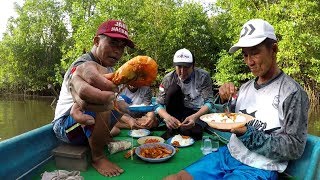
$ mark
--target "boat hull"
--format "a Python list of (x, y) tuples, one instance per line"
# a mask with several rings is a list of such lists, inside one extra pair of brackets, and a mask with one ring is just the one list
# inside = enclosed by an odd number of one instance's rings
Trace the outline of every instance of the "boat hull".
[(15, 137), (8, 139), (4, 141), (0, 142), (0, 162), (1, 166), (0, 171), (0, 179), (29, 179), (32, 175), (33, 170), (39, 167), (52, 157), (51, 153), (52, 149), (58, 146), (59, 142), (54, 133), (52, 129), (52, 124), (49, 124), (42, 127), (33, 130)]

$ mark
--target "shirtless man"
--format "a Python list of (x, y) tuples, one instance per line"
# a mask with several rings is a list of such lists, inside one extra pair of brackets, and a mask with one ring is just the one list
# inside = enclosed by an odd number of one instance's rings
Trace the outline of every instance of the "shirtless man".
[[(93, 167), (100, 173), (105, 176), (117, 176), (124, 172), (120, 167), (108, 160), (104, 153), (104, 149), (106, 142), (110, 141), (110, 131), (117, 121), (121, 119), (121, 114), (112, 110), (117, 88), (113, 83), (105, 78), (102, 74), (106, 74), (114, 72), (113, 67), (123, 55), (125, 46), (134, 47), (133, 42), (129, 39), (126, 25), (122, 21), (116, 20), (108, 20), (100, 25), (93, 40), (93, 46), (90, 52), (84, 54), (72, 63), (65, 75), (55, 113), (55, 117), (53, 121), (53, 129), (57, 137), (64, 142), (79, 145), (89, 145), (91, 149)], [(135, 126), (135, 122), (130, 120), (126, 123), (131, 127)], [(120, 109), (122, 106), (119, 100)], [(124, 106), (121, 110), (125, 110)]]

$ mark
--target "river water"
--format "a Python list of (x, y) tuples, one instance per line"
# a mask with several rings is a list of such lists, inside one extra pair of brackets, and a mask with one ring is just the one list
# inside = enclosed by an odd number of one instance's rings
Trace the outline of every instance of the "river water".
[[(54, 99), (53, 97), (33, 97), (17, 96), (19, 97), (0, 96), (0, 141), (10, 138), (29, 131), (47, 124), (51, 122), (54, 116), (54, 106), (50, 106)], [(316, 106), (310, 109), (309, 116), (309, 124), (308, 133), (313, 135), (320, 136), (320, 106)]]

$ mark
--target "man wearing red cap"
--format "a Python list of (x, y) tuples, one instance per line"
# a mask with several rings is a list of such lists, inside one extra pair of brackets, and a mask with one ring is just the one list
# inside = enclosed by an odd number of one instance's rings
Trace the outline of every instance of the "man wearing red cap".
[[(57, 137), (64, 142), (79, 145), (89, 145), (91, 149), (93, 167), (101, 174), (107, 176), (118, 176), (124, 171), (115, 164), (109, 161), (104, 154), (104, 148), (110, 137), (110, 131), (117, 121), (122, 116), (117, 112), (112, 110), (115, 98), (116, 86), (102, 75), (114, 72), (113, 66), (119, 61), (123, 54), (126, 46), (133, 48), (134, 44), (128, 37), (127, 27), (122, 21), (116, 20), (109, 20), (100, 25), (93, 40), (93, 46), (90, 52), (84, 54), (72, 63), (65, 75), (55, 112), (55, 116), (53, 122), (53, 129)], [(132, 127), (136, 126), (135, 121), (129, 120), (127, 123)], [(119, 100), (119, 105), (121, 110), (125, 111), (123, 104)]]

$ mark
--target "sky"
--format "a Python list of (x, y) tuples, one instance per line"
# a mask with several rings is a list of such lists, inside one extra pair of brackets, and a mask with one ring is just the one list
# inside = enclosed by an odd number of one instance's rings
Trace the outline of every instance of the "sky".
[[(11, 16), (16, 17), (17, 15), (14, 10), (14, 2), (17, 2), (21, 7), (23, 4), (24, 0), (0, 0), (0, 40), (2, 39), (3, 33), (4, 33), (6, 29), (7, 23), (8, 20)], [(214, 0), (188, 0), (191, 1), (197, 2), (201, 2), (205, 4), (211, 3), (216, 1)]]
[(7, 24), (7, 21), (11, 16), (16, 17), (17, 15), (14, 10), (14, 2), (16, 2), (20, 5), (22, 5), (24, 1), (22, 0), (0, 0), (0, 38), (1, 40), (4, 32), (5, 32)]

